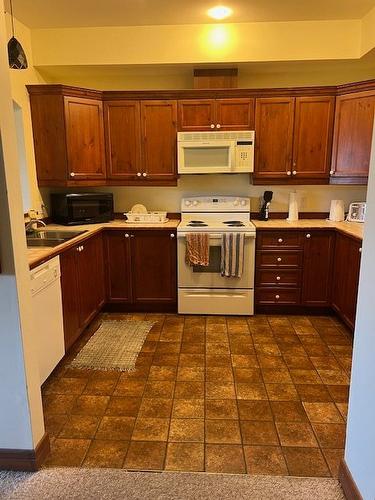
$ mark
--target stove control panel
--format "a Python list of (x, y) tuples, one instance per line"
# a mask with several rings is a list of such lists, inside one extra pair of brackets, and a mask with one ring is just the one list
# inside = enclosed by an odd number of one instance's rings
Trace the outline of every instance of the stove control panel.
[(195, 211), (204, 212), (250, 212), (250, 198), (244, 197), (218, 196), (214, 196), (210, 197), (206, 196), (207, 197), (191, 197), (182, 199), (181, 206), (181, 212), (191, 212)]

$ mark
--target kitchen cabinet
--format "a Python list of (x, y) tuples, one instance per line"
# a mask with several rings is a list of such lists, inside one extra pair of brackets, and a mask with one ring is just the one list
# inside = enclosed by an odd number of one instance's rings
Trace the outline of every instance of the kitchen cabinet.
[(308, 231), (304, 233), (304, 251), (303, 268), (302, 291), (301, 301), (304, 306), (312, 306), (329, 307), (331, 303), (331, 289), (332, 269), (334, 253), (335, 234), (333, 232), (313, 230), (315, 231)]
[(300, 304), (302, 278), (303, 250), (304, 243), (303, 234), (299, 231), (262, 231), (257, 230), (257, 235), (256, 244), (257, 248), (256, 255), (256, 276), (255, 301), (257, 306), (295, 306)]
[(107, 175), (108, 179), (117, 180), (137, 180), (137, 174), (141, 174), (141, 136), (140, 113), (140, 105), (139, 101), (135, 101), (117, 100), (104, 102), (104, 114), (107, 163)]
[(334, 109), (334, 97), (329, 96), (306, 97), (260, 98), (256, 100), (256, 141), (254, 179), (267, 181), (290, 182), (312, 181), (329, 182), (330, 156), (332, 141)]
[(336, 108), (332, 156), (331, 179), (331, 183), (347, 183), (360, 184), (367, 183), (371, 149), (374, 118), (375, 102), (375, 90), (369, 91), (357, 92), (337, 97), (336, 102)]
[(293, 127), (294, 121), (294, 105), (295, 99), (290, 97), (283, 97), (281, 98), (260, 98), (256, 99), (255, 123), (255, 151), (254, 180), (262, 180), (267, 182), (271, 179), (283, 179), (285, 182), (292, 174)]
[(288, 307), (291, 312), (304, 313), (309, 310), (319, 308), (323, 311), (333, 308), (339, 316), (352, 330), (354, 329), (359, 277), (361, 246), (361, 241), (336, 231), (315, 229), (306, 231), (290, 229), (286, 230), (271, 230), (257, 229), (255, 301), (257, 312), (275, 313), (281, 312), (282, 308)]
[(60, 257), (63, 312), (64, 322), (65, 349), (68, 350), (78, 338), (84, 329), (99, 311), (105, 302), (104, 273), (103, 239), (101, 235), (97, 235), (90, 238), (62, 253)]
[(330, 168), (335, 98), (331, 96), (318, 96), (314, 97), (296, 97), (295, 110), (294, 137), (293, 147), (292, 174), (297, 179), (324, 179), (328, 181)]
[(120, 304), (132, 310), (153, 310), (174, 311), (176, 306), (177, 284), (176, 280), (177, 272), (177, 257), (176, 234), (175, 230), (132, 230), (125, 231), (121, 230), (107, 231), (105, 235), (105, 260), (109, 270), (107, 274), (107, 292), (108, 300), (114, 310)]
[(175, 184), (177, 179), (176, 152), (177, 102), (172, 100), (132, 101), (117, 100), (105, 102), (104, 107), (106, 144), (108, 171), (107, 178), (109, 184), (154, 185), (168, 185)]
[(107, 231), (104, 236), (105, 256), (105, 263), (107, 271), (106, 278), (107, 298), (110, 303), (132, 303), (132, 286), (131, 281), (132, 269), (130, 240), (130, 236), (129, 232), (121, 231)]
[(39, 186), (99, 185), (104, 183), (106, 178), (106, 170), (104, 148), (103, 123), (102, 99), (86, 98), (58, 95), (31, 94), (30, 100), (37, 174)]
[(180, 131), (207, 131), (220, 130), (224, 131), (233, 130), (254, 130), (254, 98), (229, 98), (227, 99), (196, 99), (178, 100), (179, 128)]
[(176, 179), (177, 175), (177, 167), (176, 163), (177, 159), (176, 143), (177, 139), (177, 105), (176, 101), (170, 100), (152, 100), (141, 102), (142, 164), (142, 176), (145, 180), (154, 181), (172, 181)]
[(354, 330), (356, 312), (358, 289), (361, 254), (361, 242), (345, 235), (339, 234), (336, 236), (335, 259), (333, 274), (333, 283), (332, 304), (334, 309), (350, 328)]

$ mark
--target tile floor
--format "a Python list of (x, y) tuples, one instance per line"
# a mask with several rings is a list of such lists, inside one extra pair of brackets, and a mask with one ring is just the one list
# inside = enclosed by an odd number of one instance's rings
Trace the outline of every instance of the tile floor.
[(339, 461), (343, 455), (351, 357), (351, 337), (339, 321), (332, 317), (261, 316), (239, 317), (155, 315), (112, 315), (102, 315), (113, 318), (152, 319), (157, 322), (148, 336), (137, 361), (135, 373), (69, 369), (69, 362), (92, 334), (94, 326), (87, 330), (70, 355), (48, 380), (42, 390), (46, 427), (51, 439), (51, 450), (46, 466), (112, 467), (133, 470), (172, 470), (310, 476), (337, 476)]

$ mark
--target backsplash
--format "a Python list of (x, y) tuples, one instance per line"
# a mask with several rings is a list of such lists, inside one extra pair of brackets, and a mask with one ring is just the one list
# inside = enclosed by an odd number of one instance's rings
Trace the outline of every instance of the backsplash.
[(116, 212), (128, 211), (134, 204), (141, 203), (151, 210), (166, 210), (170, 212), (179, 212), (181, 198), (187, 196), (218, 195), (251, 196), (251, 211), (259, 211), (259, 198), (265, 190), (272, 190), (274, 193), (271, 205), (271, 212), (283, 212), (288, 210), (289, 195), (290, 191), (297, 191), (299, 210), (306, 212), (329, 212), (331, 199), (343, 199), (346, 211), (350, 203), (354, 201), (366, 201), (367, 186), (312, 185), (290, 186), (254, 186), (249, 183), (249, 178), (247, 174), (210, 174), (208, 175), (182, 175), (178, 181), (178, 186), (170, 187), (112, 187), (61, 189), (42, 188), (41, 192), (45, 205), (49, 207), (49, 193), (53, 191), (88, 191), (113, 192)]

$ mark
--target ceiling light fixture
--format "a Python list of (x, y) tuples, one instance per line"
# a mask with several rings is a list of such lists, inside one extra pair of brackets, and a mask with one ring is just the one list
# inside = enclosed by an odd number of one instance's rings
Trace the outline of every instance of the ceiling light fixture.
[(216, 20), (222, 20), (228, 17), (232, 14), (232, 9), (228, 7), (219, 5), (221, 6), (216, 6), (208, 10), (207, 13), (209, 16)]
[(8, 43), (8, 55), (9, 67), (12, 69), (27, 69), (28, 65), (26, 56), (22, 46), (19, 41), (15, 38), (14, 33), (14, 22), (13, 11), (12, 0), (10, 0), (11, 17), (12, 29), (12, 36)]

